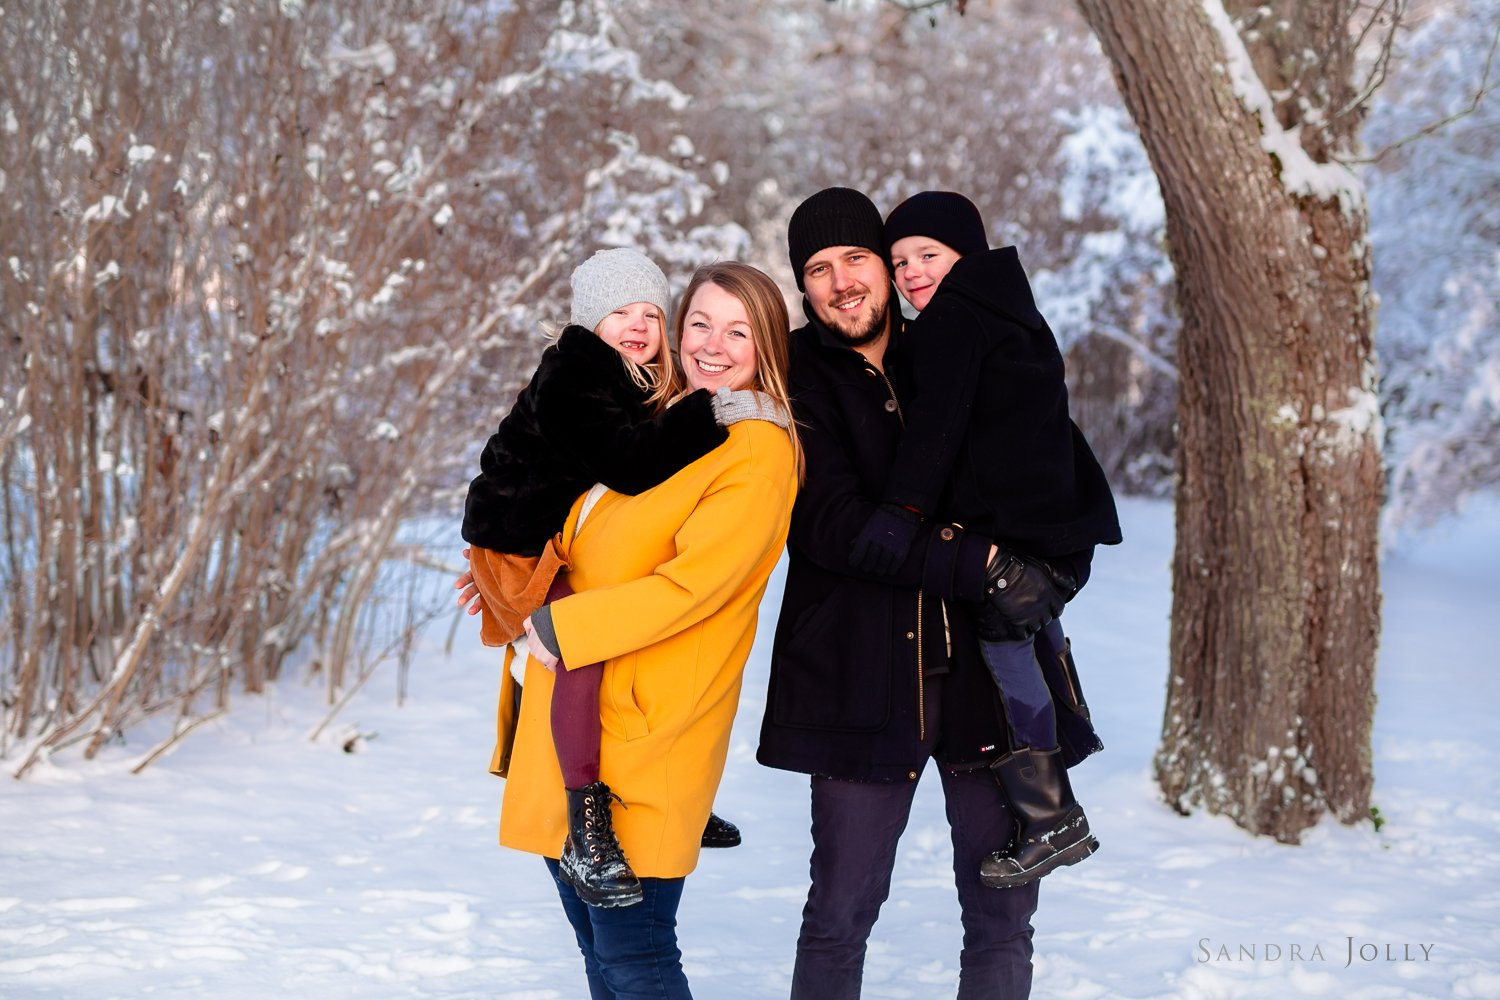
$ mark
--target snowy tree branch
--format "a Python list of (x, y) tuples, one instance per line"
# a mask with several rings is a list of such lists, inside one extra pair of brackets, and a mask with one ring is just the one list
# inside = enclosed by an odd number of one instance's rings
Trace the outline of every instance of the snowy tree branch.
[(1497, 25), (1490, 41), (1477, 86), (1468, 104), (1456, 111), (1419, 128), (1400, 138), (1384, 145), (1377, 151), (1365, 157), (1347, 160), (1351, 164), (1376, 164), (1392, 153), (1425, 137), (1436, 134), (1452, 124), (1474, 114), (1480, 107), (1485, 98), (1500, 85), (1489, 83), (1497, 51), (1500, 47), (1500, 24)]

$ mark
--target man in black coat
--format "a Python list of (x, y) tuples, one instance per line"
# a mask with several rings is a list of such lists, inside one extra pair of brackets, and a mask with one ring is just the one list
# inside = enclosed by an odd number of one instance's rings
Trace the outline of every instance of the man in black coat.
[(792, 986), (792, 999), (842, 1000), (859, 997), (866, 942), (889, 889), (897, 842), (908, 818), (917, 782), (930, 756), (938, 761), (954, 848), (954, 866), (964, 929), (959, 998), (1028, 997), (1031, 978), (1031, 916), (1037, 906), (1037, 884), (996, 891), (979, 882), (980, 861), (1011, 838), (1012, 817), (987, 764), (1007, 750), (1006, 720), (993, 682), (980, 660), (972, 606), (983, 598), (991, 541), (936, 516), (922, 523), (902, 564), (889, 577), (866, 574), (850, 566), (850, 548), (878, 505), (901, 439), (903, 402), (912, 393), (901, 355), (902, 323), (884, 256), (881, 215), (867, 197), (850, 189), (829, 188), (804, 201), (789, 222), (789, 255), (809, 323), (792, 333), (790, 377), (794, 411), (806, 456), (806, 478), (793, 512), (785, 593), (774, 640), (768, 697), (757, 757), (764, 765), (811, 774), (813, 855)]

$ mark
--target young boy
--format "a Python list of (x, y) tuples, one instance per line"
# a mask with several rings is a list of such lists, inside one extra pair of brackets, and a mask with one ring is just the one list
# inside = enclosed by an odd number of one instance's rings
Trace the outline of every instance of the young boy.
[(997, 888), (1023, 885), (1091, 855), (1098, 845), (1068, 783), (1065, 767), (1101, 747), (1091, 729), (1060, 747), (1055, 697), (1038, 657), (1040, 644), (1060, 669), (1050, 671), (1070, 709), (1086, 718), (1058, 615), (1086, 581), (1095, 545), (1121, 541), (1112, 493), (1097, 460), (1068, 413), (1063, 361), (1055, 339), (1037, 308), (1014, 246), (991, 250), (976, 206), (957, 193), (930, 191), (913, 196), (890, 213), (883, 234), (896, 287), (920, 314), (902, 340), (917, 392), (905, 413), (905, 431), (882, 502), (851, 549), (851, 563), (865, 572), (887, 576), (903, 563), (919, 522), (940, 507), (944, 516), (996, 541), (987, 572), (985, 601), (975, 610), (981, 651), (1000, 689), (1012, 730), (1013, 750), (991, 765), (1019, 821), (1018, 837), (1010, 849), (992, 854), (981, 866), (981, 880)]

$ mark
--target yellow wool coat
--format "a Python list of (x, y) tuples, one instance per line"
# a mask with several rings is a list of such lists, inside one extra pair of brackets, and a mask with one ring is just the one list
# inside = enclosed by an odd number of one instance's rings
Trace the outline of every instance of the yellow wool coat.
[[(616, 833), (635, 872), (642, 877), (683, 877), (696, 868), (702, 832), (723, 771), (745, 663), (755, 634), (758, 606), (786, 539), (796, 487), (792, 446), (786, 431), (770, 422), (751, 420), (733, 424), (727, 441), (656, 488), (633, 497), (606, 491), (573, 537), (582, 499), (574, 504), (560, 537), (575, 594), (552, 603), (552, 618), (565, 664), (605, 663), (601, 685), (601, 778), (625, 803), (613, 806)], [(500, 843), (524, 851), (557, 859), (567, 831), (565, 797), (549, 725), (553, 675), (533, 659), (527, 662), (501, 812)]]

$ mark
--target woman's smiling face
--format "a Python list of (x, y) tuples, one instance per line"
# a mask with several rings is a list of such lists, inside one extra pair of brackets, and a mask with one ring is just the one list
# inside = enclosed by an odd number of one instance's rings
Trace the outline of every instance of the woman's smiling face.
[(750, 322), (744, 305), (737, 297), (710, 281), (699, 287), (686, 307), (679, 353), (688, 386), (692, 389), (706, 388), (711, 392), (721, 387), (740, 389), (752, 385), (756, 374), (756, 354)]

